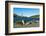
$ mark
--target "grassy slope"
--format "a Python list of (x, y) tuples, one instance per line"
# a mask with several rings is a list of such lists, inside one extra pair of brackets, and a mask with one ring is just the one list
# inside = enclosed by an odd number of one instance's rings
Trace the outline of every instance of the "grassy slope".
[(30, 16), (33, 18), (39, 18), (39, 15), (33, 15), (35, 16)]

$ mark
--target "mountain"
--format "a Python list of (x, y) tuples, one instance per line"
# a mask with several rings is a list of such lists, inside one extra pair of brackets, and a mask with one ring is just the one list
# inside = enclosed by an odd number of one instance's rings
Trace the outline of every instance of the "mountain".
[(14, 20), (23, 20), (30, 21), (35, 20), (39, 20), (39, 15), (36, 15), (28, 17), (22, 16), (24, 17), (14, 14), (13, 17), (14, 15)]
[[(35, 15), (28, 17), (24, 16), (23, 17), (28, 18), (39, 18), (40, 15)], [(22, 16), (21, 16), (14, 14), (14, 17), (22, 17)]]

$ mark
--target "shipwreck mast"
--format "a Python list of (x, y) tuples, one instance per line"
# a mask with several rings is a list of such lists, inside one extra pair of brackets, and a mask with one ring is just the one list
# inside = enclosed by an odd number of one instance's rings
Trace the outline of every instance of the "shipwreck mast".
[[(24, 21), (22, 18), (22, 22), (24, 26)], [(22, 17), (23, 18), (23, 12), (21, 15)]]

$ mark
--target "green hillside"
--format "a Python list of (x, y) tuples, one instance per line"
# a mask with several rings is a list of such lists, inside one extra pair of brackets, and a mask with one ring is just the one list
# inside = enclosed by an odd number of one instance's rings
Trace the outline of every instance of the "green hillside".
[(33, 15), (35, 16), (30, 16), (33, 18), (39, 18), (39, 15)]

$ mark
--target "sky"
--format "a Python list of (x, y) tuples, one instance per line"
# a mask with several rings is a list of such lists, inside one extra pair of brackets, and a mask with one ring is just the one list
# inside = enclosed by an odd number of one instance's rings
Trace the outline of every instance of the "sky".
[(13, 8), (13, 13), (14, 13), (20, 16), (24, 16), (29, 17), (35, 15), (39, 15), (40, 10), (38, 9), (40, 8)]

